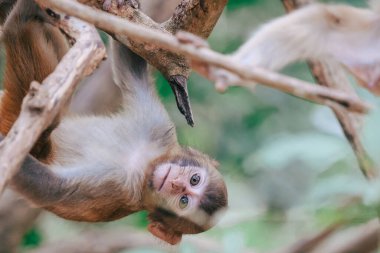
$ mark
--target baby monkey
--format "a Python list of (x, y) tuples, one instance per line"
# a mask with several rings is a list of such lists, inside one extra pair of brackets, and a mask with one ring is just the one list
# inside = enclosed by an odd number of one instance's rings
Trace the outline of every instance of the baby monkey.
[[(148, 230), (154, 235), (171, 244), (176, 244), (181, 241), (182, 234), (191, 234), (203, 232), (214, 225), (214, 215), (227, 206), (227, 193), (224, 181), (217, 169), (217, 162), (196, 150), (182, 147), (178, 144), (175, 128), (159, 99), (149, 77), (146, 61), (116, 41), (112, 41), (112, 65), (115, 82), (122, 91), (123, 101), (122, 110), (118, 113), (106, 116), (67, 116), (58, 120), (44, 132), (16, 175), (11, 181), (10, 186), (38, 207), (44, 208), (66, 219), (91, 222), (115, 220), (141, 210), (148, 210), (149, 221)], [(68, 49), (64, 36), (49, 21), (50, 17), (31, 0), (18, 0), (5, 21), (3, 38), (6, 54), (6, 67), (4, 77), (4, 92), (0, 109), (0, 131), (5, 136), (20, 112), (21, 103), (29, 87), (30, 82), (34, 80), (41, 82), (55, 67)]]

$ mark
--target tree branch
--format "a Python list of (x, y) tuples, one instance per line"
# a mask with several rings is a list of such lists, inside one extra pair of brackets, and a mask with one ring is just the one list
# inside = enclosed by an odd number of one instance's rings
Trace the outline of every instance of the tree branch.
[[(337, 106), (330, 107), (333, 111), (342, 128), (343, 132), (351, 146), (357, 159), (360, 169), (366, 178), (371, 179), (375, 177), (376, 173), (373, 166), (374, 164), (372, 160), (362, 144), (358, 132), (361, 125), (362, 118), (358, 115), (351, 114), (342, 108)], [(327, 62), (307, 61), (314, 77), (320, 85), (327, 87), (336, 88), (341, 90), (354, 97), (359, 98), (351, 86), (343, 70), (337, 63)], [(284, 6), (287, 12), (290, 12), (311, 1), (287, 0), (282, 0)]]
[(46, 78), (41, 85), (36, 82), (32, 82), (30, 90), (28, 94), (24, 99), (19, 117), (6, 137), (0, 144), (0, 192), (2, 192), (7, 182), (17, 171), (25, 157), (29, 152), (44, 129), (49, 126), (52, 121), (69, 99), (79, 81), (86, 75), (91, 73), (105, 56), (105, 48), (95, 28), (77, 19), (67, 18), (60, 20), (60, 27), (76, 40), (75, 44), (63, 58), (56, 68), (55, 71)]
[(274, 252), (279, 253), (300, 253), (309, 252), (314, 249), (318, 247), (320, 243), (321, 243), (330, 237), (340, 226), (340, 224), (334, 224), (319, 232), (309, 237), (300, 239), (296, 242), (288, 247), (286, 247), (283, 249)]
[(17, 250), (24, 235), (31, 227), (40, 213), (41, 209), (31, 208), (25, 200), (21, 199), (20, 196), (9, 190), (4, 193), (0, 198), (0, 252), (13, 253), (18, 252)]
[[(128, 20), (135, 23), (143, 25), (166, 34), (174, 34), (180, 30), (191, 32), (203, 38), (207, 38), (213, 29), (223, 10), (228, 0), (183, 0), (177, 7), (173, 16), (166, 22), (162, 24), (158, 24), (139, 10), (127, 5), (117, 8), (115, 1), (108, 11), (110, 13)], [(116, 32), (111, 29), (104, 28), (104, 30), (114, 35), (118, 40), (127, 45), (135, 52), (142, 56), (152, 65), (162, 72), (168, 78), (177, 75), (188, 77), (190, 70), (185, 58), (168, 49), (163, 49), (159, 46), (134, 37), (127, 37), (125, 34)], [(103, 9), (102, 3), (97, 0), (78, 0), (80, 2), (98, 9)], [(100, 24), (94, 24), (97, 26)]]
[[(355, 97), (346, 94), (338, 90), (316, 86), (307, 82), (303, 81), (260, 68), (248, 68), (233, 60), (231, 57), (220, 54), (205, 47), (197, 42), (193, 43), (192, 38), (188, 41), (183, 35), (181, 39), (140, 25), (134, 24), (128, 21), (101, 11), (95, 10), (87, 6), (82, 5), (73, 1), (57, 0), (36, 0), (47, 6), (77, 17), (94, 24), (98, 27), (107, 31), (111, 31), (115, 34), (122, 34), (133, 38), (138, 41), (144, 41), (157, 47), (161, 47), (184, 55), (198, 62), (203, 62), (221, 68), (228, 70), (238, 75), (242, 79), (260, 83), (278, 90), (318, 103), (326, 105), (337, 104), (351, 111), (362, 113), (366, 112), (371, 108), (368, 104)], [(205, 70), (196, 69), (201, 72)]]
[[(177, 7), (173, 16), (167, 22), (160, 24), (155, 22), (139, 10), (127, 5), (117, 7), (116, 1), (113, 1), (111, 6), (109, 7), (108, 12), (120, 17), (127, 19), (135, 23), (143, 25), (165, 34), (173, 34), (180, 30), (188, 31), (200, 36), (203, 38), (207, 38), (211, 32), (220, 16), (228, 0), (183, 0)], [(168, 81), (174, 93), (178, 108), (185, 117), (189, 125), (193, 126), (194, 122), (188, 95), (187, 86), (187, 81), (191, 71), (185, 58), (174, 51), (171, 51), (146, 41), (127, 36), (122, 33), (118, 33), (104, 28), (105, 31), (113, 35), (114, 38), (127, 45), (136, 53), (145, 58), (148, 62), (162, 73)], [(78, 0), (80, 2), (98, 9), (104, 9), (102, 1), (92, 0)]]
[(371, 221), (366, 224), (355, 227), (345, 230), (331, 237), (310, 253), (327, 253), (325, 252), (334, 253), (370, 253), (375, 251), (379, 246), (380, 225), (378, 220), (376, 219)]

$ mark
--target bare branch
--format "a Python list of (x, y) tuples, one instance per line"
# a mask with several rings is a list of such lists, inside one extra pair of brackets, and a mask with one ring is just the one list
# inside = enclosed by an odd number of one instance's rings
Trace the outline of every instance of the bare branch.
[(287, 247), (284, 249), (276, 251), (276, 253), (298, 253), (309, 252), (315, 248), (322, 242), (329, 238), (340, 226), (340, 224), (335, 224), (330, 226), (318, 233), (307, 238), (304, 238)]
[(230, 71), (237, 74), (244, 80), (248, 80), (261, 83), (265, 85), (299, 97), (321, 104), (327, 104), (336, 103), (349, 110), (362, 113), (366, 112), (371, 108), (368, 104), (355, 97), (350, 96), (339, 90), (316, 86), (307, 82), (303, 81), (260, 68), (248, 68), (228, 57), (213, 51), (206, 47), (180, 40), (173, 36), (139, 25), (134, 24), (115, 16), (91, 8), (72, 1), (58, 0), (39, 0), (37, 1), (53, 9), (57, 9), (70, 15), (75, 16), (95, 25), (104, 30), (111, 31), (115, 34), (121, 34), (132, 37), (136, 40), (142, 41), (180, 53), (198, 62), (204, 62)]
[(369, 253), (374, 252), (379, 246), (379, 242), (380, 226), (379, 221), (376, 219), (371, 221), (366, 224), (351, 228), (343, 231), (331, 237), (322, 244), (316, 249), (309, 253), (349, 253), (353, 252), (358, 253)]
[(58, 65), (55, 71), (44, 80), (42, 86), (36, 82), (32, 82), (30, 90), (23, 102), (21, 112), (19, 117), (6, 137), (0, 144), (0, 192), (2, 192), (7, 182), (15, 173), (21, 164), (26, 155), (27, 155), (42, 132), (52, 121), (71, 96), (78, 82), (86, 75), (91, 73), (105, 56), (105, 48), (95, 28), (79, 20), (72, 18), (67, 18), (60, 21), (60, 26), (71, 36), (77, 40), (75, 44), (64, 57)]
[[(339, 122), (345, 135), (353, 150), (358, 162), (360, 168), (363, 174), (369, 179), (374, 178), (376, 174), (373, 165), (374, 164), (370, 157), (362, 145), (358, 132), (361, 125), (362, 118), (360, 116), (349, 113), (341, 107), (333, 106), (331, 108)], [(343, 70), (337, 63), (310, 61), (308, 63), (314, 77), (320, 85), (328, 87), (340, 89), (353, 97), (358, 97), (356, 93), (351, 86)], [(292, 11), (303, 5), (314, 1), (286, 0), (282, 0), (284, 6), (287, 12)]]

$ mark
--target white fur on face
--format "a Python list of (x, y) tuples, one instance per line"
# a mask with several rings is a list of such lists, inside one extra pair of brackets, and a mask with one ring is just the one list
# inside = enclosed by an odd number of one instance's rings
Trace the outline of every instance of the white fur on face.
[[(178, 214), (181, 215), (191, 212), (198, 206), (209, 181), (207, 171), (205, 168), (189, 166), (183, 167), (173, 163), (164, 163), (156, 168), (153, 174), (153, 186), (154, 190), (159, 197), (165, 200), (167, 207)], [(187, 196), (189, 203), (185, 208), (180, 208), (180, 200), (182, 196)], [(199, 182), (195, 185), (191, 185), (191, 177), (197, 174), (200, 178)]]

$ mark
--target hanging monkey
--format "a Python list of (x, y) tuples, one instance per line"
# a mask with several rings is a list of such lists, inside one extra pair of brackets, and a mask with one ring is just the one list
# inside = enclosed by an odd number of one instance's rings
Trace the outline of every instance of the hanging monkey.
[[(214, 160), (194, 149), (181, 147), (178, 143), (174, 126), (160, 101), (149, 78), (146, 61), (133, 53), (125, 46), (116, 41), (112, 41), (111, 57), (114, 80), (121, 90), (123, 98), (123, 109), (117, 113), (105, 116), (58, 117), (51, 126), (45, 130), (17, 173), (11, 181), (10, 186), (38, 207), (44, 208), (66, 219), (91, 222), (115, 220), (141, 210), (148, 210), (149, 221), (148, 230), (154, 235), (171, 244), (176, 244), (181, 240), (182, 234), (191, 234), (203, 232), (214, 225), (214, 215), (227, 206), (227, 193), (225, 184)], [(0, 133), (6, 135), (19, 114), (22, 101), (27, 92), (30, 82), (34, 80), (41, 82), (53, 70), (68, 48), (64, 36), (49, 22), (50, 17), (31, 0), (18, 0), (5, 22), (3, 39), (6, 53), (6, 67), (4, 77), (4, 93), (0, 108)]]

